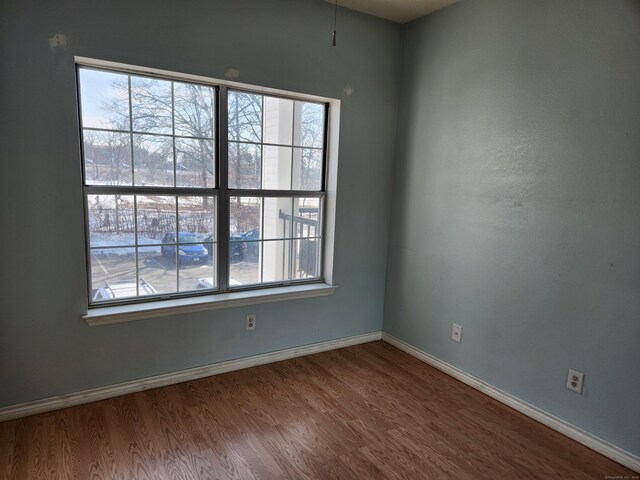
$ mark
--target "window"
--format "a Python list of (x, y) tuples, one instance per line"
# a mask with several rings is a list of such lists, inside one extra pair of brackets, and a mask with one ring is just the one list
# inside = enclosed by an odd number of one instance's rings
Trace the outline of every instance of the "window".
[(326, 192), (327, 125), (330, 104), (294, 95), (275, 94), (173, 75), (141, 74), (133, 70), (77, 65), (88, 260), (89, 303), (91, 307), (322, 281), (323, 229)]

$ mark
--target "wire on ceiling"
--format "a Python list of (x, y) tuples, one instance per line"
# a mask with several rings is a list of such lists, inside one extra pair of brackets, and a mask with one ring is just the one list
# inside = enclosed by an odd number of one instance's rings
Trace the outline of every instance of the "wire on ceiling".
[(336, 32), (337, 22), (337, 16), (338, 0), (335, 1), (334, 14), (334, 28), (332, 38), (332, 44), (334, 48), (336, 45), (336, 38), (337, 30)]

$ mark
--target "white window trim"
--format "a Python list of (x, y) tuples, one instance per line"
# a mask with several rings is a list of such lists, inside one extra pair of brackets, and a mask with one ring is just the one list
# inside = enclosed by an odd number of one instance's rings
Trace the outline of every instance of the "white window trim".
[(182, 314), (268, 303), (326, 296), (332, 295), (337, 287), (323, 283), (311, 283), (309, 284), (259, 289), (253, 290), (168, 300), (163, 300), (143, 303), (93, 308), (82, 318), (91, 326), (97, 326), (165, 316)]
[[(325, 217), (324, 234), (323, 277), (322, 282), (243, 291), (125, 305), (95, 307), (88, 310), (82, 317), (90, 326), (102, 325), (186, 313), (274, 302), (331, 295), (335, 290), (333, 274), (336, 208), (340, 110), (340, 100), (326, 97), (295, 92), (296, 98), (329, 104), (329, 116), (327, 120), (326, 189), (324, 211)], [(148, 74), (203, 83), (209, 83), (250, 90), (264, 94), (291, 95), (289, 91), (196, 75), (187, 74), (108, 61), (76, 56), (75, 63), (82, 66), (111, 68), (136, 74)]]

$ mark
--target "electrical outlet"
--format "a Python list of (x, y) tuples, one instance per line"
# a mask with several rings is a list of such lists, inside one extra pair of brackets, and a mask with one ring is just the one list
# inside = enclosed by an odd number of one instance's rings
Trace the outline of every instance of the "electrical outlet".
[(584, 375), (583, 373), (570, 369), (569, 368), (567, 383), (566, 387), (570, 390), (574, 391), (580, 394), (582, 394)]
[(245, 328), (247, 331), (254, 330), (255, 330), (256, 326), (256, 322), (257, 316), (254, 314), (250, 315), (246, 316), (245, 324)]
[(452, 327), (452, 331), (451, 336), (452, 340), (453, 340), (460, 343), (461, 341), (463, 327), (459, 325), (454, 323)]

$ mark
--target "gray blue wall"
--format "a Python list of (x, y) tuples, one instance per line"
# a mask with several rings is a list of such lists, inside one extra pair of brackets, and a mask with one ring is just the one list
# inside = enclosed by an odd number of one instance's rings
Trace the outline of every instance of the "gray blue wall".
[[(390, 239), (384, 330), (449, 363), (628, 450), (640, 455), (640, 118), (640, 2), (628, 0), (465, 0), (408, 25), (403, 31), (401, 95), (398, 132), (398, 151)], [(564, 388), (569, 367), (585, 372), (585, 392), (581, 396)], [(449, 340), (453, 321), (464, 326), (462, 344)]]
[[(315, 0), (103, 1), (13, 1), (3, 1), (0, 20), (0, 50), (2, 57), (0, 156), (2, 160), (1, 199), (0, 406), (46, 397), (279, 349), (378, 330), (383, 326), (388, 332), (515, 395), (631, 451), (640, 453), (640, 387), (638, 383), (640, 316), (640, 3), (632, 0), (465, 0), (401, 29), (397, 25), (341, 10), (337, 48), (330, 47), (332, 5)], [(340, 289), (331, 297), (163, 318), (90, 328), (81, 319), (87, 297), (73, 62), (74, 54), (220, 78), (231, 66), (240, 70), (239, 81), (342, 99), (335, 280)], [(585, 395), (577, 395), (563, 388), (569, 366), (586, 373)], [(58, 31), (70, 37), (67, 48), (51, 50), (47, 40)], [(462, 345), (449, 340), (452, 321), (464, 325)], [(245, 333), (243, 316), (258, 313), (258, 330)], [(401, 92), (396, 160), (396, 92)], [(392, 203), (390, 192), (392, 174), (396, 176)]]
[[(3, 170), (0, 176), (2, 265), (0, 269), (0, 407), (21, 402), (280, 349), (380, 330), (382, 325), (389, 212), (388, 192), (394, 159), (400, 26), (353, 12), (341, 11), (338, 46), (332, 49), (333, 5), (315, 0), (232, 0), (130, 1), (12, 0), (1, 2), (0, 47), (2, 57), (0, 155)], [(90, 57), (219, 78), (231, 67), (239, 69), (241, 82), (342, 99), (341, 133), (334, 280), (340, 289), (331, 297), (162, 318), (91, 328), (80, 318), (87, 304), (82, 201), (73, 55)], [(51, 50), (48, 39), (59, 31), (69, 37), (68, 48)], [(244, 332), (244, 315), (258, 314), (257, 330), (250, 333)], [(346, 85), (354, 89), (351, 97), (342, 93)]]

